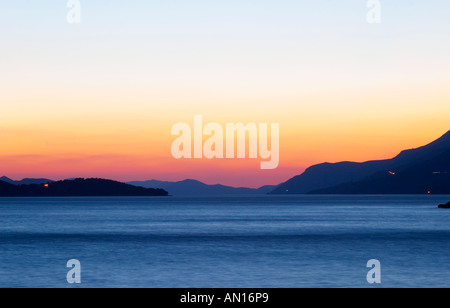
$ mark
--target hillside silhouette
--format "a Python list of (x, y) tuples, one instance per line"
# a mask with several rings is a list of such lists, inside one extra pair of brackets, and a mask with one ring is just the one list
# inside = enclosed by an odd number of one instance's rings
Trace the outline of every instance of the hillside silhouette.
[(38, 184), (44, 184), (54, 182), (54, 181), (48, 179), (40, 178), (36, 179), (30, 178), (25, 178), (19, 181), (16, 181), (9, 178), (5, 176), (1, 177), (0, 176), (0, 181), (2, 181), (15, 185), (19, 185)]
[(327, 163), (316, 165), (309, 168), (302, 174), (293, 178), (277, 187), (271, 194), (304, 194), (308, 193), (321, 194), (421, 194), (429, 193), (438, 194), (450, 194), (450, 131), (449, 131), (438, 139), (423, 147), (403, 151), (394, 158), (385, 160), (371, 161), (360, 163), (353, 162)]
[(139, 187), (115, 181), (102, 179), (80, 179), (66, 180), (41, 184), (15, 185), (2, 181), (0, 181), (0, 197), (64, 197), (87, 196), (168, 196), (168, 192), (162, 189), (156, 189)]
[(183, 181), (175, 182), (159, 181), (155, 180), (143, 181), (128, 182), (128, 184), (149, 188), (161, 188), (169, 191), (171, 195), (178, 196), (186, 196), (209, 195), (228, 195), (261, 194), (266, 194), (274, 189), (276, 186), (264, 186), (258, 189), (246, 188), (238, 188), (222, 185), (209, 185), (196, 180), (192, 180), (188, 179)]

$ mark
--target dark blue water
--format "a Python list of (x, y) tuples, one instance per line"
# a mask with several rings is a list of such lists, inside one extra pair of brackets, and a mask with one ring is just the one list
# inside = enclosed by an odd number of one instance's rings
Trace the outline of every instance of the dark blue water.
[(437, 209), (437, 204), (450, 201), (450, 196), (249, 196), (245, 197), (159, 198), (36, 198), (0, 199), (0, 287), (74, 287), (66, 282), (66, 264), (69, 259), (78, 259), (81, 263), (82, 287), (334, 287), (374, 287), (366, 281), (368, 259), (378, 259), (381, 263), (382, 287), (450, 287), (450, 210)]

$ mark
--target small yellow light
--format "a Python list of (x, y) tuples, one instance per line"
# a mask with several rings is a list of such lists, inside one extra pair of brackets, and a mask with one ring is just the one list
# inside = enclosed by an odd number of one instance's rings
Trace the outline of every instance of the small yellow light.
[(44, 187), (48, 188), (49, 186), (49, 184), (44, 184)]

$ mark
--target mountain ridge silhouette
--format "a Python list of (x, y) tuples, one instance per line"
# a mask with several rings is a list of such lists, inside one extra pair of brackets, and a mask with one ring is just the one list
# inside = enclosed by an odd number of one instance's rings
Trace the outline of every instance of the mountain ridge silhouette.
[[(449, 161), (450, 157), (447, 153), (450, 149), (450, 130), (437, 139), (424, 146), (419, 147), (402, 151), (396, 156), (391, 159), (369, 161), (360, 163), (354, 162), (325, 163), (312, 166), (307, 169), (302, 173), (279, 185), (269, 194), (296, 194), (319, 193), (350, 193), (354, 194), (359, 193), (372, 193), (384, 191), (390, 191), (390, 193), (401, 193), (409, 190), (401, 189), (396, 192), (392, 189), (368, 189), (368, 181), (363, 185), (355, 185), (360, 181), (372, 179), (372, 185), (382, 185), (373, 181), (374, 177), (386, 180), (385, 176), (392, 173), (405, 172), (413, 176), (412, 170), (407, 171), (414, 165), (420, 165), (438, 158), (441, 163), (443, 168), (447, 169), (445, 163)], [(446, 181), (444, 175), (440, 181)], [(445, 189), (437, 189), (440, 191), (448, 191)], [(450, 170), (441, 170), (441, 172), (450, 171)], [(436, 180), (428, 178), (427, 181)], [(428, 193), (428, 190), (421, 193)], [(434, 167), (439, 169), (439, 165)], [(336, 187), (340, 185), (340, 190)], [(417, 189), (415, 193), (420, 193)], [(346, 184), (345, 188), (341, 185)], [(435, 183), (434, 186), (439, 184)]]
[(187, 180), (173, 182), (169, 181), (159, 181), (155, 180), (126, 182), (129, 184), (149, 188), (161, 188), (167, 190), (171, 195), (180, 196), (212, 195), (233, 195), (256, 194), (266, 194), (275, 188), (275, 186), (269, 185), (263, 186), (259, 188), (233, 187), (219, 184), (213, 185), (206, 184), (200, 181), (191, 179), (185, 179)]
[(9, 178), (5, 176), (1, 176), (3, 177), (0, 177), (0, 181), (2, 181), (15, 185), (21, 185), (38, 184), (42, 184), (54, 182), (55, 181), (43, 178), (25, 178), (19, 181), (16, 181)]

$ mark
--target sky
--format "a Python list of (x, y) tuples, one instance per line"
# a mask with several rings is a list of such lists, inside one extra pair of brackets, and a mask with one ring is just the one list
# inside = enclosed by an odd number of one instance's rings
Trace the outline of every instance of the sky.
[[(104, 177), (122, 181), (155, 179), (168, 180), (198, 179), (207, 183), (254, 187), (283, 182), (311, 165), (323, 162), (356, 161), (391, 158), (402, 150), (421, 146), (438, 138), (450, 129), (450, 2), (445, 0), (381, 0), (381, 23), (370, 24), (365, 17), (369, 11), (364, 0), (238, 0), (219, 1), (81, 0), (81, 23), (67, 23), (67, 0), (0, 1), (0, 174), (15, 179), (26, 177), (44, 177), (54, 179), (81, 177)], [(276, 170), (260, 170), (260, 159), (173, 159), (170, 145), (177, 138), (171, 135), (171, 127), (178, 122), (193, 124), (194, 115), (202, 115), (205, 123), (280, 123), (280, 163)]]

